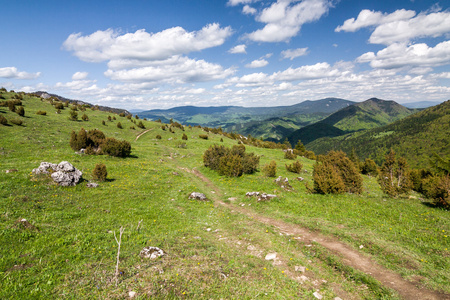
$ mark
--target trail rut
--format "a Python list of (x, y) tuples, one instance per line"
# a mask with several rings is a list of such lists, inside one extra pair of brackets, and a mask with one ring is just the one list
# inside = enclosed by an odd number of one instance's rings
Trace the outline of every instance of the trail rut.
[(256, 213), (245, 208), (226, 203), (218, 199), (222, 194), (219, 188), (212, 183), (212, 182), (196, 169), (191, 170), (184, 168), (179, 168), (194, 175), (200, 179), (210, 188), (215, 191), (214, 197), (215, 203), (248, 216), (262, 223), (279, 228), (281, 232), (302, 237), (301, 241), (306, 243), (315, 242), (329, 250), (334, 254), (342, 259), (343, 263), (355, 269), (368, 274), (380, 282), (385, 286), (397, 291), (403, 299), (414, 299), (433, 300), (450, 299), (450, 295), (437, 292), (416, 285), (404, 279), (398, 274), (381, 266), (365, 254), (361, 253), (334, 237), (330, 236), (326, 236), (309, 230), (300, 226), (288, 223)]

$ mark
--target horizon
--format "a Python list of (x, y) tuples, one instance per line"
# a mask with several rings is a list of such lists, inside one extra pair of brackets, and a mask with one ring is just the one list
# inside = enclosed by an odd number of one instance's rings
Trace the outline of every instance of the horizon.
[[(61, 3), (53, 0), (37, 3), (22, 0), (4, 3), (0, 27), (4, 41), (0, 49), (0, 85), (10, 90), (29, 92), (44, 91), (67, 98), (99, 105), (131, 110), (168, 109), (183, 106), (211, 107), (224, 106), (259, 107), (289, 106), (313, 99), (338, 98), (359, 102), (372, 98), (389, 99), (400, 104), (427, 101), (440, 103), (450, 99), (450, 9), (448, 3), (406, 0), (374, 3), (370, 1), (294, 0), (261, 1), (257, 0), (189, 1), (153, 1), (124, 3), (120, 1), (82, 1)], [(20, 12), (22, 20), (17, 20), (17, 12)]]

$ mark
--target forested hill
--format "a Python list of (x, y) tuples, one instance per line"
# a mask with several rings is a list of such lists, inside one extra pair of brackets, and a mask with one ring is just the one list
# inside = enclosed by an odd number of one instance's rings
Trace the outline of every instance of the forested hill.
[(384, 154), (391, 148), (400, 155), (405, 157), (411, 166), (416, 167), (429, 167), (429, 159), (434, 152), (446, 159), (450, 159), (450, 100), (436, 106), (431, 107), (388, 125), (381, 127), (333, 138), (323, 138), (307, 144), (307, 148), (319, 154), (332, 150), (342, 150), (349, 153), (353, 148), (361, 158), (370, 157), (379, 163), (383, 160)]
[(294, 146), (300, 139), (305, 145), (317, 139), (325, 137), (334, 137), (353, 132), (363, 130), (375, 128), (386, 125), (412, 114), (414, 110), (409, 109), (393, 101), (388, 101), (375, 98), (371, 98), (363, 102), (346, 107), (332, 114), (326, 118), (316, 123), (297, 130), (288, 136), (289, 140)]

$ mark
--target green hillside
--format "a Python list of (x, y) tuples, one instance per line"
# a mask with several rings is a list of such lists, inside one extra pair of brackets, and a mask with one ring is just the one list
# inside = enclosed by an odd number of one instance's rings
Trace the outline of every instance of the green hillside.
[[(204, 166), (202, 156), (209, 147), (216, 144), (230, 147), (251, 140), (240, 136), (216, 133), (197, 127), (166, 124), (100, 111), (88, 106), (64, 106), (58, 110), (61, 102), (44, 100), (29, 94), (0, 91), (0, 120), (6, 119), (6, 124), (0, 126), (0, 280), (0, 299), (125, 299), (136, 293), (134, 299), (314, 299), (319, 295), (325, 299), (399, 299), (403, 298), (444, 299), (450, 295), (450, 263), (448, 259), (450, 220), (448, 212), (434, 207), (431, 202), (416, 193), (394, 199), (382, 194), (375, 178), (364, 176), (363, 194), (318, 195), (308, 193), (305, 182), (311, 186), (314, 161), (301, 157), (297, 158), (303, 166), (300, 174), (289, 173), (284, 166), (292, 163), (282, 150), (245, 145), (245, 151), (260, 156), (258, 172), (237, 177), (224, 177)], [(131, 145), (131, 156), (124, 158), (102, 155), (77, 154), (69, 145), (72, 131), (80, 132), (81, 128), (101, 130), (107, 137), (128, 141)], [(55, 163), (67, 160), (83, 173), (83, 181), (76, 186), (64, 187), (54, 184), (48, 176), (35, 176), (31, 171), (44, 161)], [(288, 178), (291, 188), (283, 187), (261, 172), (262, 167), (272, 161), (277, 162), (276, 175)], [(108, 179), (95, 188), (88, 188), (87, 183), (95, 182), (92, 172), (97, 164), (106, 164)], [(164, 256), (154, 260), (140, 257), (141, 250), (149, 245), (164, 250)], [(245, 194), (256, 191), (277, 195), (271, 201), (260, 201)], [(204, 193), (209, 200), (201, 201), (187, 198), (191, 192)], [(429, 114), (430, 122), (442, 118), (442, 111)], [(16, 101), (16, 113), (10, 104), (6, 101)], [(24, 107), (24, 115), (19, 117), (20, 107)], [(124, 230), (120, 239), (120, 227)], [(138, 127), (140, 121), (145, 128)]]
[(414, 110), (409, 109), (393, 101), (387, 101), (374, 98), (344, 108), (332, 114), (323, 120), (300, 129), (287, 136), (292, 145), (295, 145), (299, 139), (305, 144), (310, 143), (317, 139), (327, 137), (336, 137), (347, 133), (374, 128), (386, 125), (412, 114)]
[(340, 137), (319, 139), (307, 145), (307, 148), (319, 153), (323, 153), (329, 150), (336, 149), (340, 149), (349, 152), (354, 149), (361, 158), (369, 157), (374, 159), (379, 163), (383, 160), (384, 154), (391, 148), (395, 150), (398, 154), (405, 157), (412, 166), (417, 167), (429, 167), (429, 159), (434, 152), (445, 158), (450, 159), (450, 100), (438, 105), (424, 110), (388, 125), (361, 132), (345, 135)]

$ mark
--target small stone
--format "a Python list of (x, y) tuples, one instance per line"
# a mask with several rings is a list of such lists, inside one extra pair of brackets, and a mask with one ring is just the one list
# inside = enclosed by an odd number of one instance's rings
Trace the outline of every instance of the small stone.
[(234, 201), (239, 200), (235, 197), (231, 197), (227, 199), (230, 201)]
[(211, 231), (211, 228), (207, 228), (206, 231), (209, 232)]
[(309, 280), (309, 278), (303, 275), (297, 278), (302, 282), (306, 282), (305, 281)]
[(92, 182), (88, 183), (87, 182), (86, 187), (91, 188), (97, 188), (99, 185), (96, 183), (90, 183)]
[(316, 292), (315, 292), (312, 294), (316, 297), (314, 298), (320, 299), (324, 298), (323, 297), (320, 293)]
[(134, 298), (136, 296), (136, 292), (132, 291), (131, 290), (128, 294), (130, 298)]
[(140, 256), (144, 258), (156, 259), (157, 258), (164, 255), (164, 253), (160, 248), (156, 247), (146, 247), (140, 252)]
[(302, 266), (295, 266), (295, 270), (296, 272), (300, 272), (304, 273), (306, 271), (306, 267)]
[(194, 199), (198, 200), (205, 201), (207, 200), (206, 196), (202, 193), (197, 192), (193, 192), (189, 195), (189, 199)]
[(360, 245), (359, 248), (362, 249), (365, 247), (362, 245)]
[(18, 171), (17, 169), (10, 169), (5, 171), (7, 173), (19, 172)]
[(265, 256), (265, 260), (275, 260), (277, 257), (277, 253), (269, 253)]
[(336, 297), (332, 300), (343, 300), (339, 297)]

